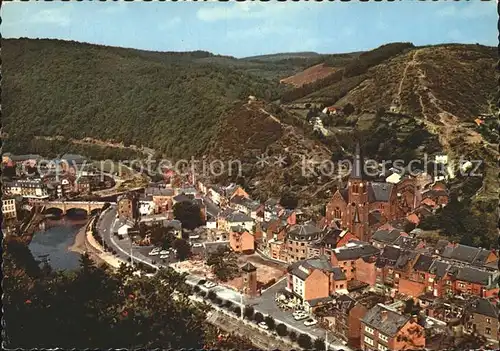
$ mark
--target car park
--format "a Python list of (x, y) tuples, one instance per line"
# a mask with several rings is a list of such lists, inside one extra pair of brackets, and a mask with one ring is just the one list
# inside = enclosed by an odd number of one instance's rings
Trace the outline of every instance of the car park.
[(208, 281), (203, 285), (208, 289), (215, 287), (217, 285), (214, 282)]
[(297, 319), (297, 321), (305, 319), (309, 317), (309, 315), (307, 313), (303, 312), (304, 313), (297, 314), (293, 316), (296, 321)]
[(307, 319), (305, 322), (304, 320), (304, 325), (307, 326), (312, 326), (316, 324), (317, 324), (317, 320), (313, 319), (314, 318), (311, 318)]
[(148, 255), (151, 256), (155, 256), (159, 254), (160, 252), (161, 251), (157, 250), (154, 249), (150, 251)]
[(268, 330), (269, 329), (268, 325), (264, 322), (260, 322), (258, 325), (259, 327), (265, 330)]

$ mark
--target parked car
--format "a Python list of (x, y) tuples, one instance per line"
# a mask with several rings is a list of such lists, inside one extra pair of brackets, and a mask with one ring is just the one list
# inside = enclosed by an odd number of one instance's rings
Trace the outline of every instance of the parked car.
[(203, 285), (208, 289), (215, 287), (217, 285), (214, 282), (208, 281)]
[(303, 312), (304, 313), (297, 314), (293, 316), (296, 321), (297, 319), (297, 321), (305, 319), (309, 317), (309, 315), (307, 313)]
[(258, 325), (259, 327), (265, 330), (268, 330), (269, 329), (268, 325), (264, 322), (260, 322)]
[(162, 250), (158, 253), (161, 255), (167, 255), (171, 252), (168, 250)]
[(154, 250), (154, 249), (150, 251), (148, 255), (151, 256), (155, 256), (159, 254), (160, 253), (159, 250)]
[(169, 258), (169, 257), (168, 253), (167, 255), (160, 255), (159, 258), (161, 259), (165, 259)]
[(195, 243), (191, 245), (193, 246), (191, 247), (198, 248), (204, 246), (200, 243)]
[(307, 326), (312, 326), (316, 324), (317, 324), (317, 320), (313, 319), (314, 318), (311, 318), (307, 319), (305, 322), (304, 320), (304, 325)]

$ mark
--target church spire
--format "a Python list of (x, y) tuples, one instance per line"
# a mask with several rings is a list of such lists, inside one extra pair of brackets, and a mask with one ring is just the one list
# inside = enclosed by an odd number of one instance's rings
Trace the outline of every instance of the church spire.
[(361, 156), (359, 141), (356, 146), (356, 150), (354, 159), (353, 163), (353, 167), (352, 171), (351, 176), (350, 178), (355, 179), (362, 179), (363, 177), (363, 171), (364, 163)]

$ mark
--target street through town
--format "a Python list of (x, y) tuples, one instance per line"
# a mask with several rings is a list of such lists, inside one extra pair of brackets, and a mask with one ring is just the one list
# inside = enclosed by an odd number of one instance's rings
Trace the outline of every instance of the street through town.
[[(283, 279), (262, 293), (261, 296), (253, 298), (243, 296), (238, 292), (223, 286), (219, 285), (211, 289), (221, 298), (230, 301), (236, 305), (241, 305), (243, 300), (243, 306), (248, 305), (252, 305), (255, 311), (267, 315), (271, 315), (275, 320), (277, 324), (282, 323), (292, 330), (309, 335), (312, 339), (321, 338), (325, 339), (326, 335), (326, 331), (318, 326), (312, 326), (306, 327), (303, 322), (294, 320), (291, 312), (284, 311), (278, 308), (275, 302), (275, 294), (285, 286), (287, 280)], [(104, 241), (111, 247), (116, 248), (116, 255), (125, 261), (132, 255), (134, 262), (140, 262), (155, 268), (160, 268), (154, 257), (147, 256), (152, 246), (143, 247), (133, 246), (131, 251), (131, 243), (129, 239), (118, 239), (113, 235), (114, 225), (116, 218), (116, 206), (112, 205), (111, 207), (101, 214), (97, 226), (99, 232)], [(339, 341), (335, 339), (329, 333), (328, 338), (330, 348), (335, 350), (342, 349), (348, 351), (351, 350)], [(191, 285), (194, 285), (203, 278), (191, 274), (187, 276), (186, 282)], [(174, 257), (172, 257), (163, 263), (164, 266), (169, 265), (176, 270)]]

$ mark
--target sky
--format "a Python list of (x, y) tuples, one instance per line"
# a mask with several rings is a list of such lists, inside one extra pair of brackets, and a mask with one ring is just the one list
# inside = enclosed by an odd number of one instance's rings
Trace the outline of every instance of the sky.
[(219, 54), (240, 57), (285, 52), (312, 51), (322, 53), (337, 53), (369, 50), (389, 42), (403, 41), (421, 45), (448, 43), (478, 43), (497, 47), (498, 39), (496, 1), (429, 1), (405, 0), (390, 2), (320, 2), (312, 1), (290, 2), (271, 1), (267, 2), (250, 1), (244, 2), (136, 2), (109, 1), (59, 2), (3, 2), (1, 13), (2, 21), (0, 28), (3, 38), (52, 38), (107, 45), (159, 51), (183, 51), (204, 50)]

